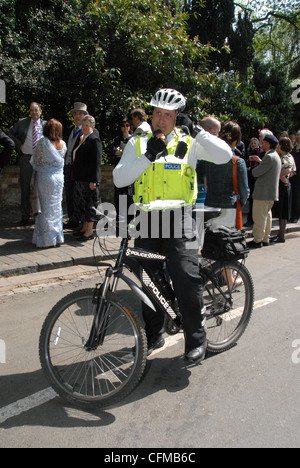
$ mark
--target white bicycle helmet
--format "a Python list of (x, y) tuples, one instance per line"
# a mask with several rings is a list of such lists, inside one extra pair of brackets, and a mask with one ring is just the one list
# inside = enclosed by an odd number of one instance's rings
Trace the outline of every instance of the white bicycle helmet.
[(172, 89), (159, 89), (153, 97), (150, 103), (151, 106), (156, 107), (167, 110), (175, 110), (179, 112), (179, 113), (183, 111), (186, 105), (186, 100), (184, 96), (176, 90)]

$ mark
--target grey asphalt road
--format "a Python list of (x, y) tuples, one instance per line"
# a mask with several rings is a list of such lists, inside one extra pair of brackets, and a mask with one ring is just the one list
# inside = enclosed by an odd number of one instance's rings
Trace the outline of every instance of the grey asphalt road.
[(166, 348), (157, 351), (148, 361), (145, 377), (134, 393), (115, 407), (89, 412), (76, 409), (53, 395), (40, 368), (38, 353), (39, 332), (47, 312), (59, 299), (76, 288), (92, 286), (96, 280), (90, 278), (84, 284), (77, 279), (73, 282), (20, 293), (3, 301), (0, 306), (0, 447), (97, 447), (106, 449), (110, 452), (115, 448), (191, 449), (209, 447), (300, 447), (300, 322), (299, 318), (300, 290), (300, 234), (288, 235), (287, 243), (252, 252), (246, 263), (254, 278), (256, 293), (256, 309), (247, 331), (236, 347), (226, 353), (212, 357), (199, 366), (187, 367), (182, 359), (183, 341), (181, 336), (167, 338)]

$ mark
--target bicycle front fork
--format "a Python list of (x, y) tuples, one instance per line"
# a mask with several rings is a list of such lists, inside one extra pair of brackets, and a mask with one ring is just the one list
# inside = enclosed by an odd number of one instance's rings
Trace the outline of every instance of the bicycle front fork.
[(89, 338), (85, 344), (85, 350), (90, 351), (96, 350), (99, 346), (103, 344), (105, 337), (108, 323), (109, 319), (110, 305), (107, 304), (107, 294), (109, 290), (110, 284), (110, 280), (113, 275), (113, 270), (111, 267), (107, 269), (105, 281), (102, 285), (96, 287), (93, 300), (93, 304), (96, 304), (97, 307), (90, 334)]

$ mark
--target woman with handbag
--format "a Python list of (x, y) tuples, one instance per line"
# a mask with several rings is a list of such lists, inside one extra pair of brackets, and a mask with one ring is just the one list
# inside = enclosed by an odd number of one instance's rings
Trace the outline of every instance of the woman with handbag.
[(292, 155), (290, 154), (292, 150), (292, 144), (290, 138), (280, 138), (277, 151), (281, 159), (282, 168), (280, 177), (279, 188), (279, 201), (276, 201), (273, 208), (273, 216), (279, 219), (279, 234), (269, 240), (273, 243), (285, 243), (285, 237), (287, 221), (291, 218), (292, 202), (292, 197), (291, 178), (295, 176), (296, 172), (296, 164)]

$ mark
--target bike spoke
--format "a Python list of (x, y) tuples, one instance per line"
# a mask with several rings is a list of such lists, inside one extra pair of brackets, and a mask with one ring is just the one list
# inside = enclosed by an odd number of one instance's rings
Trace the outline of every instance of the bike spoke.
[(48, 351), (51, 368), (52, 377), (56, 379), (65, 391), (84, 399), (103, 398), (120, 390), (128, 381), (136, 369), (139, 345), (136, 327), (130, 316), (121, 307), (111, 303), (107, 304), (102, 320), (102, 328), (100, 332), (100, 345), (91, 350), (84, 347), (89, 338), (97, 307), (92, 302), (92, 297), (81, 298), (67, 306), (57, 318), (49, 336)]
[(250, 276), (247, 270), (242, 263), (236, 262), (228, 262), (226, 265), (216, 264), (211, 271), (207, 271), (207, 276), (204, 282), (204, 303), (206, 307), (206, 324), (209, 347), (213, 352), (219, 352), (232, 347), (243, 333), (250, 319), (253, 308), (254, 297), (253, 284)]

